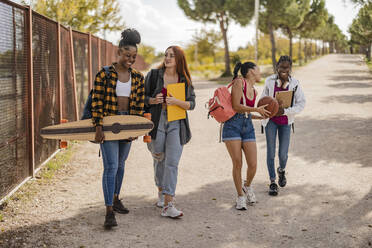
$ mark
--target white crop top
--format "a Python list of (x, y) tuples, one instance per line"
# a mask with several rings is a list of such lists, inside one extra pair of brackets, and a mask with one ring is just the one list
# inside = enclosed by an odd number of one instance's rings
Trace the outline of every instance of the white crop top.
[(116, 90), (116, 95), (119, 96), (129, 97), (131, 92), (131, 74), (128, 81), (129, 82), (122, 82), (118, 80), (117, 79)]

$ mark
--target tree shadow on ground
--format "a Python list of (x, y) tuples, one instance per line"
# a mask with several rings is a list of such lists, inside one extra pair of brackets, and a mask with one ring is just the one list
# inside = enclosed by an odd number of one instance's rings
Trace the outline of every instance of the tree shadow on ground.
[[(341, 59), (338, 59), (334, 62), (336, 63), (351, 64), (358, 65), (362, 65), (366, 63), (361, 59), (357, 57), (352, 59), (347, 57), (346, 55), (345, 57)], [(356, 55), (352, 56), (355, 57), (355, 56)]]
[[(372, 155), (371, 151), (372, 137), (372, 118), (357, 118), (347, 117), (343, 115), (339, 115), (324, 119), (312, 119), (309, 117), (297, 117), (295, 123), (295, 133), (291, 132), (291, 137), (289, 154), (303, 159), (310, 163), (314, 163), (322, 161), (329, 163), (337, 162), (340, 163), (354, 163), (362, 165), (364, 167), (372, 167)], [(257, 143), (260, 147), (260, 149), (266, 152), (266, 142), (265, 135), (257, 135)]]
[(371, 167), (372, 155), (370, 146), (372, 141), (372, 118), (355, 118), (338, 115), (340, 116), (331, 117), (327, 119), (312, 119), (308, 117), (302, 117), (296, 118), (295, 127), (295, 135), (292, 134), (291, 141), (290, 153), (302, 158), (311, 163), (320, 161), (346, 163), (355, 163), (360, 164), (365, 167)]
[(177, 204), (185, 213), (184, 219), (174, 220), (159, 217), (160, 210), (154, 206), (154, 198), (129, 196), (123, 199), (132, 212), (126, 215), (116, 215), (119, 226), (110, 231), (105, 231), (102, 226), (104, 210), (100, 202), (90, 206), (82, 207), (79, 213), (66, 219), (54, 220), (34, 225), (30, 225), (4, 232), (0, 234), (0, 246), (5, 247), (41, 247), (45, 245), (49, 247), (214, 247), (218, 248), (227, 247), (356, 247), (367, 246), (368, 242), (372, 242), (372, 237), (367, 235), (370, 230), (367, 221), (372, 199), (372, 190), (361, 199), (356, 199), (352, 191), (344, 191), (324, 185), (318, 185), (309, 187), (305, 184), (293, 186), (289, 185), (280, 191), (279, 197), (269, 197), (266, 191), (267, 185), (262, 182), (255, 182), (256, 194), (260, 202), (253, 206), (249, 206), (247, 211), (235, 211), (233, 200), (235, 191), (232, 181), (227, 180), (205, 185), (197, 190), (184, 195), (177, 195)]
[(327, 85), (328, 87), (340, 89), (347, 89), (362, 88), (360, 89), (367, 88), (372, 88), (372, 83), (361, 83), (353, 82), (351, 83), (347, 83), (329, 84)]
[(364, 74), (369, 71), (365, 70), (366, 69), (341, 69), (339, 70), (335, 70), (333, 71), (337, 74), (360, 74), (360, 73)]
[(334, 96), (330, 96), (322, 100), (323, 103), (334, 103), (336, 102), (349, 104), (356, 103), (361, 104), (365, 103), (372, 102), (372, 94), (367, 95), (363, 94), (356, 94), (352, 95), (344, 95)]
[[(339, 82), (345, 81), (358, 83), (362, 82), (367, 84), (368, 83), (372, 82), (372, 75), (339, 75), (335, 76), (330, 76), (329, 75), (328, 80)], [(327, 86), (334, 85), (332, 84), (331, 84)], [(364, 82), (365, 81), (367, 82)]]

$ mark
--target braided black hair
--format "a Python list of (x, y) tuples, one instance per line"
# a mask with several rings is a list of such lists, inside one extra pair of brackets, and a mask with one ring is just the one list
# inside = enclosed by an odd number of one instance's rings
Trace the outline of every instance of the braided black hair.
[(233, 73), (234, 73), (233, 77), (233, 81), (236, 77), (237, 78), (239, 70), (240, 70), (242, 76), (245, 78), (250, 69), (254, 69), (256, 66), (256, 64), (252, 62), (246, 62), (242, 64), (243, 63), (239, 62), (235, 65), (234, 69)]
[(120, 40), (119, 44), (119, 48), (123, 48), (128, 49), (127, 47), (129, 46), (133, 46), (137, 48), (137, 43), (138, 45), (141, 41), (141, 37), (138, 31), (137, 30), (128, 28), (129, 29), (125, 29), (121, 34), (122, 39)]
[(280, 63), (284, 62), (288, 62), (292, 68), (292, 61), (291, 57), (287, 55), (283, 55), (282, 57), (281, 55), (276, 65), (276, 67), (278, 67)]

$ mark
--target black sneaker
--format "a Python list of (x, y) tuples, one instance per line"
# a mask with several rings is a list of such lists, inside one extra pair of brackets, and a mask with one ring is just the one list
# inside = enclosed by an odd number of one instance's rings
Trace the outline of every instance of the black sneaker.
[(104, 227), (107, 229), (111, 229), (112, 227), (117, 226), (117, 224), (114, 212), (112, 211), (113, 212), (108, 212), (105, 217)]
[(286, 182), (285, 172), (284, 170), (282, 171), (279, 170), (279, 168), (278, 166), (277, 173), (278, 171), (279, 178), (278, 183), (280, 187), (285, 187), (286, 185), (286, 184), (287, 180)]
[(121, 200), (114, 200), (113, 206), (113, 210), (121, 214), (128, 214), (129, 212), (129, 210), (122, 204)]
[(274, 182), (272, 182), (269, 187), (269, 195), (276, 196), (278, 193), (278, 185)]

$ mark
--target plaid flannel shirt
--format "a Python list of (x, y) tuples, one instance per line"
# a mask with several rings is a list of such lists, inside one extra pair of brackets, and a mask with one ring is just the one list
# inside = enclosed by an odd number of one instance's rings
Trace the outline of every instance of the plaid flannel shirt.
[[(94, 126), (103, 126), (103, 117), (106, 116), (116, 115), (118, 110), (117, 103), (116, 86), (118, 78), (118, 74), (114, 67), (115, 63), (109, 67), (109, 75), (106, 75), (105, 70), (102, 68), (96, 75), (94, 82), (92, 97), (92, 121)], [(129, 98), (129, 115), (138, 115), (143, 116), (144, 110), (144, 101), (145, 95), (144, 78), (143, 74), (139, 72), (134, 69), (130, 68), (129, 71), (130, 71), (132, 80), (131, 85), (131, 92)]]

